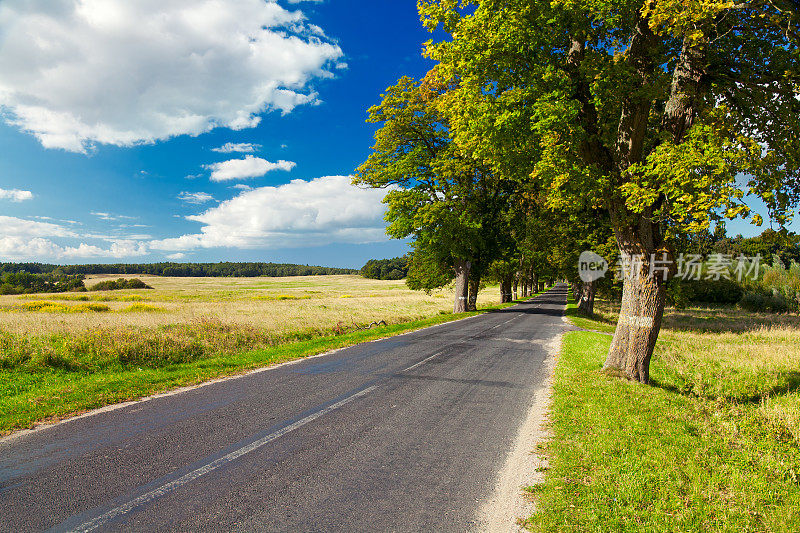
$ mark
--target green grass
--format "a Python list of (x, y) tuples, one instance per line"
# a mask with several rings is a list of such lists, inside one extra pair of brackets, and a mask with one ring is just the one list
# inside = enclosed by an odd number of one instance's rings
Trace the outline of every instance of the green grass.
[[(645, 386), (612, 377), (600, 371), (612, 337), (597, 332), (568, 332), (556, 371), (551, 419), (553, 438), (545, 447), (551, 463), (545, 483), (530, 489), (536, 494), (538, 512), (524, 524), (533, 531), (650, 531), (797, 532), (800, 528), (800, 424), (798, 420), (800, 379), (799, 332), (794, 329), (765, 329), (744, 333), (663, 330), (651, 368), (654, 386)], [(602, 321), (572, 318), (582, 328), (606, 331), (609, 325)]]
[[(63, 338), (64, 343), (73, 343), (53, 351), (37, 351), (37, 346), (29, 346), (14, 359), (9, 357), (0, 360), (0, 435), (19, 429), (31, 427), (38, 422), (55, 420), (96, 408), (214, 379), (317, 354), (327, 351), (451, 321), (456, 317), (452, 314), (444, 313), (429, 318), (336, 335), (332, 332), (300, 332), (270, 339), (275, 345), (255, 350), (237, 350), (237, 345), (248, 345), (249, 339), (231, 341), (227, 349), (219, 350), (217, 341), (204, 343), (203, 336), (227, 333), (210, 325), (207, 333), (199, 332), (199, 337), (185, 345), (175, 340), (174, 346), (137, 346), (129, 353), (106, 352), (98, 348), (108, 344)], [(21, 342), (25, 339), (0, 336), (0, 346), (3, 352), (8, 352), (8, 344)], [(502, 304), (458, 316), (464, 318), (515, 304)], [(169, 340), (167, 335), (142, 340), (144, 344)], [(123, 338), (122, 346), (135, 346)], [(213, 352), (203, 351), (206, 346), (212, 346)], [(50, 339), (47, 347), (58, 340)]]
[(596, 310), (594, 318), (588, 318), (579, 312), (577, 305), (574, 301), (570, 301), (567, 306), (566, 315), (574, 325), (583, 329), (594, 331), (613, 333), (616, 326), (616, 319), (612, 315)]

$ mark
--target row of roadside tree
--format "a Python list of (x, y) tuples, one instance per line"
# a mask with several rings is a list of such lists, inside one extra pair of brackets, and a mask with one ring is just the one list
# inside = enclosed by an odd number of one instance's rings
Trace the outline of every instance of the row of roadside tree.
[[(505, 298), (510, 298), (515, 280), (534, 286), (544, 279), (575, 279), (578, 255), (586, 249), (623, 264), (620, 319), (604, 367), (637, 381), (648, 382), (650, 360), (660, 328), (670, 280), (678, 270), (678, 251), (726, 219), (744, 218), (758, 225), (763, 219), (746, 205), (750, 198), (761, 198), (775, 224), (787, 223), (800, 195), (800, 60), (798, 32), (800, 17), (794, 0), (737, 3), (696, 0), (619, 0), (531, 2), (527, 0), (418, 0), (422, 23), (442, 37), (425, 44), (425, 54), (437, 63), (423, 79), (402, 78), (383, 95), (382, 102), (369, 110), (369, 121), (379, 125), (373, 150), (354, 176), (354, 184), (386, 189), (388, 234), (413, 241), (407, 280), (412, 288), (431, 289), (455, 281), (455, 313), (473, 309), (480, 282), (490, 276), (500, 281)], [(590, 310), (594, 284), (586, 282), (575, 287), (582, 305)]]

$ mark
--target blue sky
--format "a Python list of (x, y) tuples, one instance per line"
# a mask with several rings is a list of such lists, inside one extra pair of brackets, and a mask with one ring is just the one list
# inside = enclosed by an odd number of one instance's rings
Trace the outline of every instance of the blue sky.
[[(5, 0), (0, 8), (0, 148), (0, 261), (23, 260), (64, 263), (179, 261), (267, 261), (359, 267), (369, 258), (401, 255), (408, 249), (404, 243), (390, 240), (383, 234), (381, 192), (354, 189), (347, 178), (369, 153), (374, 126), (365, 123), (367, 107), (378, 103), (381, 92), (403, 75), (420, 77), (432, 64), (421, 57), (422, 43), (431, 36), (419, 26), (415, 1), (354, 2), (299, 0), (245, 0), (213, 2), (209, 0), (51, 0), (44, 2)], [(761, 232), (741, 222), (728, 223), (729, 234)]]
[[(26, 79), (28, 65), (15, 65), (9, 55), (30, 52), (24, 37), (38, 30), (35, 15), (57, 16), (59, 9), (73, 10), (72, 1), (44, 3), (38, 8), (11, 1), (11, 13), (0, 12), (0, 72), (24, 71), (8, 80), (0, 74), (0, 102), (4, 86), (21, 93), (5, 99), (5, 122), (0, 125), (0, 189), (7, 191), (0, 203), (5, 229), (0, 228), (0, 260), (33, 260), (64, 263), (103, 262), (146, 262), (175, 258), (182, 261), (258, 260), (359, 267), (370, 257), (389, 257), (406, 253), (406, 244), (386, 239), (382, 230), (380, 190), (360, 199), (341, 178), (327, 184), (331, 197), (313, 195), (314, 184), (291, 191), (278, 189), (293, 180), (311, 181), (330, 176), (348, 176), (369, 154), (374, 126), (365, 123), (367, 107), (378, 103), (381, 92), (403, 75), (422, 76), (432, 65), (421, 57), (422, 43), (431, 36), (419, 26), (415, 2), (277, 2), (287, 13), (302, 12), (306, 28), (288, 28), (300, 41), (318, 41), (335, 48), (296, 50), (270, 35), (260, 36), (268, 48), (263, 54), (268, 62), (273, 55), (287, 54), (286, 62), (312, 62), (306, 56), (319, 53), (318, 65), (329, 73), (312, 72), (316, 65), (306, 68), (304, 84), (282, 83), (301, 96), (316, 94), (313, 102), (254, 114), (260, 124), (236, 130), (222, 125), (202, 134), (164, 134), (158, 123), (141, 123), (133, 116), (112, 116), (127, 105), (136, 116), (169, 108), (169, 98), (156, 95), (151, 103), (143, 103), (141, 95), (162, 78), (158, 58), (129, 52), (130, 42), (118, 42), (104, 34), (102, 24), (65, 24), (64, 30), (100, 46), (119, 47), (115, 60), (129, 62), (132, 73), (112, 68), (115, 79), (109, 80), (107, 90), (130, 93), (104, 102), (102, 82), (85, 78), (104, 75), (110, 68), (80, 64), (93, 61), (89, 49), (82, 58), (46, 58), (36, 80)], [(309, 195), (323, 209), (333, 210), (326, 219), (300, 226), (280, 204)], [(236, 68), (226, 69), (209, 61), (203, 68), (220, 68), (217, 80), (199, 79), (219, 87), (200, 98), (236, 98), (224, 77), (238, 74)], [(62, 91), (84, 91), (90, 94), (68, 98), (38, 90), (37, 85), (49, 80), (47, 70), (54, 68), (77, 71), (56, 80)], [(163, 54), (174, 55), (172, 66), (187, 58), (186, 52), (215, 46), (193, 35), (182, 35), (181, 53), (163, 49)], [(44, 100), (45, 117), (20, 117), (29, 101)], [(219, 209), (219, 202), (239, 198), (241, 205), (209, 214), (205, 222), (185, 218)], [(201, 2), (169, 1), (155, 3), (166, 8), (168, 16)], [(242, 227), (258, 216), (277, 218), (272, 223), (257, 222), (227, 242), (225, 232)], [(246, 160), (238, 167), (219, 167), (226, 181), (213, 181), (214, 164), (232, 160)], [(225, 144), (256, 145), (250, 152), (218, 152)], [(86, 122), (76, 127), (58, 122), (65, 111)], [(107, 121), (119, 133), (97, 133), (93, 123)], [(253, 90), (245, 84), (237, 106), (246, 107)], [(254, 193), (244, 188), (270, 188), (248, 202), (239, 197)], [(177, 242), (180, 237), (202, 235), (203, 226), (216, 236)], [(124, 129), (138, 127), (145, 132), (130, 142)], [(32, 192), (32, 198), (13, 200), (14, 190)], [(98, 99), (111, 119), (92, 108)], [(264, 3), (253, 0), (249, 9), (257, 13)], [(337, 220), (337, 214), (355, 208), (356, 213)], [(269, 29), (283, 33), (293, 21)], [(268, 66), (255, 74), (276, 77)], [(194, 91), (188, 80), (183, 89), (191, 99)], [(138, 85), (138, 89), (127, 91), (127, 83)], [(264, 172), (270, 162), (280, 167)], [(259, 31), (258, 25), (238, 31)], [(210, 121), (223, 122), (219, 112)], [(146, 133), (167, 138), (147, 139)], [(58, 47), (71, 48), (53, 38)], [(122, 20), (115, 24), (139, 24)]]

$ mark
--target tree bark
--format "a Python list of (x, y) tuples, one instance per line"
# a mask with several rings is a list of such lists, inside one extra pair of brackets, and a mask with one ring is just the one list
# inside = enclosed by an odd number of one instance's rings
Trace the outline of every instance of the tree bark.
[(593, 316), (593, 310), (596, 288), (596, 284), (593, 280), (592, 282), (585, 282), (581, 283), (578, 307), (579, 311), (588, 316)]
[(649, 365), (660, 329), (665, 301), (665, 286), (655, 278), (636, 271), (629, 273), (624, 280), (622, 302), (619, 319), (604, 368), (620, 371), (628, 378), (643, 383), (649, 383)]
[(539, 285), (538, 276), (536, 273), (532, 272), (531, 277), (532, 275), (532, 295), (538, 294), (539, 290)]
[(473, 269), (470, 275), (468, 285), (468, 305), (467, 307), (468, 311), (477, 311), (477, 298), (480, 287), (481, 276), (480, 272)]
[(454, 270), (456, 275), (455, 282), (455, 295), (453, 313), (456, 314), (466, 312), (468, 308), (469, 284), (468, 282), (471, 269), (471, 262), (463, 260), (457, 260), (454, 266)]
[(513, 299), (516, 300), (518, 299), (518, 279), (515, 278), (513, 282)]
[(511, 277), (502, 279), (500, 288), (501, 292), (501, 303), (508, 303), (512, 302), (512, 284), (513, 282)]

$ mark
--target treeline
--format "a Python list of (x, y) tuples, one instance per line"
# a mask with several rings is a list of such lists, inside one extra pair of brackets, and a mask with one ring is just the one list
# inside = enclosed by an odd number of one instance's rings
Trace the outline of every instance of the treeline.
[(92, 286), (89, 290), (94, 291), (120, 290), (131, 289), (150, 289), (154, 288), (146, 284), (141, 280), (137, 278), (130, 279), (120, 278), (116, 280), (108, 280), (102, 281)]
[(360, 275), (365, 278), (371, 279), (388, 280), (399, 280), (407, 277), (409, 268), (409, 260), (408, 256), (403, 256), (390, 259), (371, 259), (360, 269)]
[(162, 262), (146, 264), (96, 264), (74, 265), (57, 265), (37, 263), (0, 263), (0, 272), (40, 274), (51, 274), (60, 276), (99, 274), (138, 275), (153, 275), (171, 277), (257, 277), (261, 276), (276, 277), (307, 276), (349, 274), (357, 274), (358, 270), (352, 269), (291, 264), (266, 263), (262, 262), (252, 263), (225, 262), (215, 263), (184, 263)]
[(18, 272), (2, 272), (0, 275), (0, 294), (6, 295), (11, 294), (48, 293), (75, 291), (86, 291), (83, 281), (84, 275), (69, 275), (58, 273), (50, 273), (44, 274), (40, 273)]
[(800, 236), (785, 229), (778, 231), (771, 229), (767, 229), (757, 236), (749, 238), (738, 235), (734, 237), (726, 236), (724, 225), (718, 225), (714, 232), (700, 232), (695, 234), (679, 236), (676, 240), (675, 247), (679, 252), (698, 254), (705, 258), (713, 254), (724, 254), (735, 258), (739, 256), (753, 257), (760, 256), (762, 265), (772, 265), (776, 260), (787, 266), (793, 263), (800, 263)]

